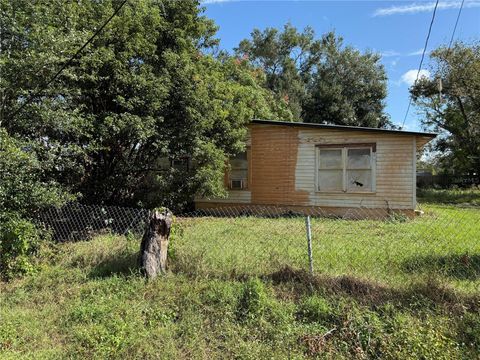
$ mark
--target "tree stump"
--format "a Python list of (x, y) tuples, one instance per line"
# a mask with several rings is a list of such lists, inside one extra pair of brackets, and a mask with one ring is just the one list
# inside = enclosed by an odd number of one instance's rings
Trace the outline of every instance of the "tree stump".
[(173, 214), (167, 209), (163, 210), (154, 210), (150, 215), (149, 222), (142, 239), (139, 259), (141, 272), (148, 278), (154, 278), (159, 274), (164, 274), (166, 271), (167, 256), (170, 231), (173, 220)]

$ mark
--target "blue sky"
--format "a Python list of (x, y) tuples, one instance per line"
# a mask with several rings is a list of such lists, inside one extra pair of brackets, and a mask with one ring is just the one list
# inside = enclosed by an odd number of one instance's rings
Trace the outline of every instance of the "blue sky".
[[(243, 38), (247, 38), (254, 28), (281, 27), (288, 21), (301, 30), (308, 25), (319, 35), (333, 29), (344, 38), (345, 43), (362, 50), (371, 49), (383, 54), (382, 62), (385, 66), (389, 80), (386, 111), (390, 114), (393, 121), (401, 124), (409, 102), (408, 89), (416, 75), (432, 14), (434, 2), (426, 1), (285, 1), (204, 0), (205, 14), (216, 22), (219, 27), (218, 36), (221, 40), (221, 48), (231, 51)], [(440, 1), (428, 46), (427, 51), (449, 43), (461, 0)], [(455, 35), (456, 39), (470, 41), (480, 38), (480, 0), (466, 0)], [(419, 118), (416, 109), (411, 107), (404, 129), (420, 130)], [(428, 70), (429, 59), (426, 57), (423, 68)]]

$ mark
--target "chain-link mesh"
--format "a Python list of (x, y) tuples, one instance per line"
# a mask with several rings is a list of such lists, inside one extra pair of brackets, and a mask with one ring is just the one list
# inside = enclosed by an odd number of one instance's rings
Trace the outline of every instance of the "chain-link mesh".
[(350, 210), (341, 217), (317, 207), (298, 213), (279, 207), (261, 207), (204, 209), (178, 218), (177, 224), (178, 228), (174, 243), (175, 264), (178, 270), (200, 276), (267, 275), (286, 267), (309, 270), (309, 261), (305, 212), (310, 216), (312, 259), (315, 274), (332, 277), (347, 276), (386, 285), (399, 287), (427, 279), (440, 281), (462, 291), (480, 291), (480, 208), (425, 205), (421, 216), (410, 219), (404, 215), (381, 209), (354, 208)]
[(138, 208), (131, 208), (112, 206), (84, 205), (77, 203), (70, 203), (60, 208), (50, 208), (45, 210), (39, 214), (39, 219), (52, 234), (53, 239), (58, 242), (75, 241), (86, 240), (100, 233), (110, 232), (123, 235), (130, 233), (136, 236), (141, 236), (145, 228), (145, 223), (148, 217), (149, 210)]
[[(399, 287), (427, 279), (433, 279), (459, 290), (469, 292), (480, 292), (480, 208), (438, 205), (423, 205), (423, 214), (412, 219), (400, 214), (380, 209), (353, 208), (348, 211), (341, 217), (321, 208), (316, 207), (297, 213), (288, 208), (251, 206), (205, 209), (177, 216), (171, 238), (170, 263), (172, 270), (194, 276), (237, 277), (253, 275), (263, 276), (277, 272), (287, 267), (309, 271), (310, 265), (307, 238), (306, 213), (310, 218), (312, 263), (315, 274), (334, 278), (346, 276), (390, 286)], [(41, 219), (57, 241), (71, 241), (87, 239), (98, 233), (107, 231), (120, 234), (132, 233), (140, 238), (144, 230), (148, 214), (148, 210), (114, 207), (70, 204), (60, 209), (51, 209), (41, 214)]]

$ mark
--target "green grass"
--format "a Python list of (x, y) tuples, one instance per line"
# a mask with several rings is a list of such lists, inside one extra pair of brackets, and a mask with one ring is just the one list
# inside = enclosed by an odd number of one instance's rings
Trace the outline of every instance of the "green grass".
[[(469, 292), (479, 292), (480, 285), (480, 209), (437, 205), (424, 205), (424, 214), (414, 220), (396, 219), (387, 221), (371, 220), (345, 220), (318, 218), (312, 219), (312, 239), (314, 271), (318, 274), (332, 276), (349, 275), (388, 286), (402, 287), (433, 278), (460, 291)], [(197, 276), (224, 276), (263, 275), (271, 273), (286, 265), (302, 269), (308, 269), (308, 257), (304, 218), (300, 217), (279, 219), (247, 217), (237, 218), (204, 218), (184, 219), (179, 222), (177, 234), (172, 244), (178, 270)]]
[(345, 278), (330, 288), (322, 277), (310, 277), (304, 272), (287, 268), (261, 278), (193, 278), (189, 273), (171, 273), (154, 281), (145, 281), (135, 269), (139, 241), (115, 236), (101, 236), (89, 242), (59, 245), (56, 250), (44, 251), (37, 274), (0, 284), (0, 359), (109, 359), (232, 359), (298, 359), (312, 357), (330, 359), (373, 358), (396, 359), (473, 359), (480, 353), (480, 299), (453, 296), (435, 285), (413, 288), (409, 292), (397, 293), (381, 288), (364, 289), (371, 285)]
[(250, 217), (178, 219), (171, 239), (169, 274), (153, 281), (144, 281), (137, 269), (139, 238), (110, 235), (99, 236), (90, 241), (46, 246), (39, 251), (37, 273), (7, 282), (0, 282), (0, 359), (304, 359), (480, 359), (480, 208), (427, 204), (422, 207), (424, 215), (413, 220), (394, 218), (389, 221), (312, 219), (314, 276), (308, 273), (307, 249), (304, 218), (275, 219)]
[(431, 188), (423, 189), (418, 189), (417, 194), (422, 203), (430, 203), (459, 204), (464, 204), (472, 206), (480, 206), (480, 188), (476, 188), (462, 189), (435, 189)]

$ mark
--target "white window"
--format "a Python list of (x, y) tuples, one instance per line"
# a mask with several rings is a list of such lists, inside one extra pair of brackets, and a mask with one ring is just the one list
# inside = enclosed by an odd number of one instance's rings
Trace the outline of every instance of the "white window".
[(352, 145), (321, 146), (317, 147), (316, 177), (317, 191), (333, 192), (337, 191), (346, 192), (375, 192), (375, 145)]
[(234, 190), (242, 190), (247, 189), (248, 177), (248, 165), (247, 152), (243, 152), (238, 154), (234, 157), (230, 159), (229, 187), (229, 189)]

